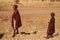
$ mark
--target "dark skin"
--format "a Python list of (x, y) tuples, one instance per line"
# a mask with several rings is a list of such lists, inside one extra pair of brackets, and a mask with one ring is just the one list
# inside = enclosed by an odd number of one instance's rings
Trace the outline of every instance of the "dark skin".
[[(53, 19), (55, 15), (54, 13), (51, 13), (51, 19)], [(53, 34), (49, 35), (47, 37), (49, 40), (49, 37), (53, 37)], [(52, 25), (51, 24), (51, 26), (52, 26)]]
[[(53, 12), (51, 15), (51, 18), (54, 18), (55, 14)], [(53, 34), (50, 36), (53, 37)]]
[(15, 10), (18, 8), (14, 5), (13, 8)]
[(53, 12), (51, 15), (51, 18), (55, 18), (53, 17), (55, 16)]
[[(15, 34), (16, 30), (18, 35), (19, 34), (18, 30), (19, 29), (15, 27), (16, 21), (17, 20), (13, 19), (14, 21), (14, 26), (13, 31), (14, 29), (13, 37), (15, 37), (16, 33)], [(17, 7), (15, 6), (13, 6), (14, 10), (17, 10)]]

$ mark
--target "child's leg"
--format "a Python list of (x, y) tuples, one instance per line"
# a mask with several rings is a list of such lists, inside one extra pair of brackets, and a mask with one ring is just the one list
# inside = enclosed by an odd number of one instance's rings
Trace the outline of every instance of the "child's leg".
[(16, 31), (17, 29), (17, 34), (19, 34), (18, 29), (17, 27)]
[(48, 37), (49, 37), (48, 33), (47, 36)]
[(47, 34), (47, 39), (49, 39), (51, 35), (49, 34)]
[(51, 34), (51, 37), (53, 37), (53, 34)]
[(15, 33), (16, 29), (14, 29), (13, 36), (11, 37), (15, 37)]
[(14, 26), (13, 31), (14, 29), (13, 36), (14, 38), (15, 36), (16, 26), (16, 22), (13, 18), (14, 22), (13, 24)]

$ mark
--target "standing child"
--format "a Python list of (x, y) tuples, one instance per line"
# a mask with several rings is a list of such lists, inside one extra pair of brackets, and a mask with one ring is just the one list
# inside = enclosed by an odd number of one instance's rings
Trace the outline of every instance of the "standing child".
[[(20, 15), (18, 10), (17, 7), (19, 6), (15, 5), (14, 6), (13, 5), (14, 11), (12, 15), (12, 26), (14, 31), (13, 36), (14, 38), (16, 34), (19, 34), (18, 29), (18, 28), (22, 26), (21, 21)], [(16, 31), (17, 31), (17, 32), (16, 33)]]
[(47, 38), (52, 37), (53, 37), (53, 35), (55, 32), (55, 16), (54, 18), (55, 14), (53, 13), (51, 13), (51, 18), (48, 26), (47, 33)]

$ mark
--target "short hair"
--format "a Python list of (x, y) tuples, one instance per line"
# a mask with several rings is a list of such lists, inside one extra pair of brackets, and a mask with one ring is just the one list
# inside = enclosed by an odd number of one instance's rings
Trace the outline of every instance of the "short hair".
[(54, 17), (55, 15), (52, 11), (51, 16), (53, 15)]
[(14, 5), (15, 8), (19, 7), (17, 6), (19, 5)]

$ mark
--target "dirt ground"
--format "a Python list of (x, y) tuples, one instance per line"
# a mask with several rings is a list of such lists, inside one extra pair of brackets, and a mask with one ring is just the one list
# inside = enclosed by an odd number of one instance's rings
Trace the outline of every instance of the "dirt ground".
[[(4, 34), (2, 38), (0, 40), (60, 40), (60, 31), (59, 33), (60, 29), (60, 6), (48, 6), (50, 7), (46, 6), (47, 7), (43, 6), (45, 7), (41, 6), (35, 7), (34, 6), (30, 7), (25, 7), (21, 6), (21, 8), (19, 5), (18, 9), (20, 13), (22, 22), (22, 25), (19, 29), (19, 34), (17, 35), (13, 38), (12, 39), (13, 31), (11, 24), (11, 17), (13, 12), (13, 8), (12, 7), (10, 8), (9, 9), (10, 5), (9, 7), (7, 6), (2, 8), (4, 8), (3, 10), (1, 7), (0, 14), (0, 34)], [(55, 23), (56, 21), (55, 26), (55, 33), (53, 38), (48, 39), (44, 38), (46, 37), (46, 33), (48, 25), (49, 19), (50, 21), (50, 16), (51, 12), (54, 12), (55, 14), (55, 21), (56, 19)], [(20, 33), (23, 32), (30, 33), (30, 35), (22, 34)], [(36, 32), (34, 35), (33, 32), (34, 32), (36, 31)]]

